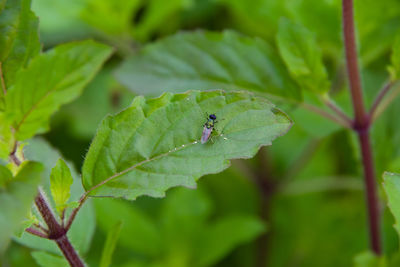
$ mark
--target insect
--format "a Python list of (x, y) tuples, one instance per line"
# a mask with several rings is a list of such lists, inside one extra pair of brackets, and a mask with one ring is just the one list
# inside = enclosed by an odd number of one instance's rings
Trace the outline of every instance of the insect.
[(216, 119), (216, 115), (215, 114), (211, 114), (208, 116), (207, 114), (207, 121), (204, 125), (204, 126), (201, 139), (201, 143), (204, 144), (207, 142), (210, 137), (213, 130), (214, 130), (214, 126), (216, 122), (217, 123)]

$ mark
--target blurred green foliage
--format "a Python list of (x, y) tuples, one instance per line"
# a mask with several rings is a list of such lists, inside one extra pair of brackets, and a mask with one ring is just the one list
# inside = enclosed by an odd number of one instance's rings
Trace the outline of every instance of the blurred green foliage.
[[(71, 200), (76, 202), (83, 191), (79, 175), (87, 150), (103, 117), (128, 107), (136, 93), (156, 95), (164, 91), (181, 91), (238, 85), (252, 91), (293, 98), (322, 108), (322, 101), (302, 88), (314, 92), (327, 92), (350, 115), (351, 108), (345, 75), (341, 29), (341, 0), (87, 0), (32, 0), (32, 8), (39, 20), (40, 39), (46, 51), (60, 43), (92, 38), (112, 46), (116, 51), (76, 100), (62, 107), (51, 119), (50, 131), (44, 134), (42, 139), (29, 139), (24, 151), (27, 159), (41, 162), (45, 165), (44, 178), (49, 176), (59, 157), (65, 158), (73, 176)], [(110, 266), (183, 266), (262, 266), (313, 266), (397, 266), (398, 236), (393, 228), (394, 220), (390, 212), (385, 208), (383, 225), (385, 258), (377, 258), (368, 252), (368, 237), (358, 144), (354, 135), (314, 113), (290, 103), (279, 104), (295, 123), (289, 133), (258, 153), (254, 159), (234, 161), (231, 168), (219, 174), (209, 175), (201, 179), (196, 190), (181, 188), (169, 190), (165, 199), (139, 198), (134, 202), (110, 199), (95, 199), (84, 204), (70, 231), (69, 238), (90, 266), (99, 266), (104, 245), (118, 223), (122, 222)], [(391, 78), (397, 80), (399, 68), (398, 30), (400, 25), (400, 2), (396, 0), (355, 0), (356, 23), (366, 102), (370, 106), (381, 85)], [(383, 171), (400, 172), (400, 132), (398, 118), (400, 103), (398, 98), (376, 121), (372, 130), (372, 141), (379, 185)], [(25, 233), (20, 237), (15, 237), (0, 262), (5, 266), (68, 266), (54, 243)], [(15, 68), (11, 59), (18, 58), (17, 50), (1, 49), (0, 60), (9, 63), (10, 70)], [(18, 22), (18, 16), (4, 15), (4, 5), (13, 1), (0, 1), (0, 32), (9, 19)], [(7, 140), (11, 138), (5, 127), (9, 120), (0, 114), (0, 133)], [(396, 209), (399, 202), (396, 193), (386, 190), (391, 208)], [(0, 138), (0, 157), (4, 159), (12, 148)], [(29, 20), (24, 22), (29, 33), (29, 26), (36, 25), (36, 18), (28, 10), (24, 10)], [(21, 48), (25, 42), (39, 42), (34, 38), (27, 40), (10, 32)], [(49, 181), (45, 180), (43, 186), (50, 203), (55, 204), (51, 197)], [(385, 184), (394, 183), (392, 190), (396, 189), (398, 181), (391, 177)], [(0, 226), (7, 210), (0, 206)], [(39, 46), (32, 46), (31, 55), (39, 54)], [(79, 51), (75, 60), (88, 61)], [(192, 68), (202, 79), (192, 80)], [(0, 110), (4, 110), (2, 90), (0, 90)], [(165, 71), (172, 75), (173, 82), (165, 80)], [(208, 30), (185, 33), (177, 32), (195, 29)], [(284, 46), (291, 42), (298, 39), (297, 46)], [(199, 46), (200, 53), (193, 53), (193, 45)], [(8, 41), (3, 33), (0, 43)], [(20, 87), (30, 86), (28, 79)], [(0, 179), (0, 192), (2, 188), (4, 174)], [(224, 33), (207, 32), (229, 30)], [(46, 75), (44, 71), (33, 76)], [(238, 51), (244, 54), (236, 58)], [(381, 189), (382, 200), (386, 196)]]

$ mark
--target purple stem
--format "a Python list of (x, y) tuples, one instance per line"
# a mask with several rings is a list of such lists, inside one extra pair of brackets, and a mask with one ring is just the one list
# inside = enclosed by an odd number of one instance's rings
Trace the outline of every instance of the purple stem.
[(357, 60), (357, 51), (355, 39), (354, 21), (353, 4), (353, 0), (342, 0), (343, 22), (344, 39), (346, 56), (347, 69), (354, 113), (355, 118), (354, 121), (353, 129), (357, 132), (361, 149), (362, 159), (364, 174), (364, 179), (366, 190), (366, 198), (368, 210), (369, 229), (371, 248), (374, 253), (378, 255), (382, 254), (381, 244), (380, 221), (379, 205), (376, 190), (375, 172), (374, 165), (369, 137), (369, 130), (371, 122), (369, 116), (366, 112), (364, 107), (363, 94)]

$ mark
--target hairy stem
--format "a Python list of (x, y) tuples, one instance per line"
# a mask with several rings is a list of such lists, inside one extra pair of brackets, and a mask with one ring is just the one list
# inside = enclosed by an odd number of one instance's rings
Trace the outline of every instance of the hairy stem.
[(35, 203), (41, 215), (48, 227), (49, 231), (48, 238), (54, 240), (71, 266), (74, 267), (84, 267), (84, 264), (70, 242), (67, 237), (67, 232), (59, 223), (55, 217), (48, 204), (42, 193), (40, 191), (35, 199)]
[(371, 147), (369, 137), (369, 130), (371, 121), (364, 107), (363, 95), (357, 59), (357, 49), (355, 39), (354, 21), (353, 0), (342, 0), (342, 9), (344, 38), (347, 69), (354, 113), (354, 122), (353, 129), (357, 132), (361, 148), (361, 152), (364, 174), (364, 179), (366, 191), (366, 199), (368, 210), (369, 230), (371, 246), (372, 251), (379, 256), (382, 252), (381, 245), (380, 222), (380, 218), (376, 188), (375, 173)]

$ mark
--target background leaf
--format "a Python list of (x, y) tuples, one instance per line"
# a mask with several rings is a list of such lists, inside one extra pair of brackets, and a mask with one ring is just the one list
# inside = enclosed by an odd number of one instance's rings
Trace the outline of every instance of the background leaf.
[[(27, 161), (29, 162), (25, 162), (14, 178), (6, 182), (5, 186), (0, 187), (0, 201), (1, 205), (0, 214), (0, 253), (4, 252), (4, 249), (7, 247), (9, 239), (14, 231), (18, 229), (23, 219), (27, 216), (37, 191), (37, 187), (42, 178), (43, 166), (37, 162)], [(7, 172), (3, 169), (6, 167), (1, 166), (3, 172)]]
[[(122, 222), (121, 233), (118, 242), (123, 246), (143, 255), (156, 255), (159, 253), (161, 245), (160, 235), (157, 227), (145, 213), (123, 201), (110, 199), (97, 199), (94, 201), (95, 205), (97, 218), (99, 227), (104, 233), (108, 233), (113, 230), (113, 229), (118, 222)], [(114, 214), (111, 218), (108, 214)]]
[[(155, 197), (161, 197), (168, 188), (178, 185), (192, 187), (196, 185), (195, 181), (205, 174), (220, 172), (229, 166), (229, 159), (238, 158), (248, 158), (254, 155), (260, 146), (268, 145), (277, 137), (287, 132), (292, 124), (285, 114), (278, 110), (269, 102), (245, 92), (238, 92), (226, 93), (222, 91), (202, 92), (194, 91), (183, 94), (175, 94), (167, 93), (158, 98), (146, 100), (142, 97), (137, 97), (129, 108), (114, 116), (109, 116), (104, 119), (88, 152), (82, 171), (84, 188), (88, 190), (96, 186), (90, 195), (95, 196), (110, 196), (134, 199), (141, 195), (149, 195)], [(206, 112), (217, 114), (221, 121), (217, 123), (216, 129), (219, 134), (214, 143), (199, 144)]]
[(73, 182), (73, 179), (70, 171), (64, 160), (60, 159), (57, 162), (50, 175), (50, 187), (51, 193), (57, 210), (60, 214), (66, 208), (66, 204), (70, 197), (70, 188)]
[(354, 259), (354, 267), (384, 267), (388, 266), (384, 257), (385, 256), (380, 257), (376, 256), (373, 252), (367, 251), (357, 255)]
[[(41, 48), (39, 41), (38, 28), (38, 19), (30, 9), (31, 0), (5, 0), (4, 6), (0, 6), (0, 11), (1, 15), (0, 20), (0, 61), (6, 87), (7, 89), (14, 83), (15, 75), (20, 68), (26, 67), (30, 59), (37, 55)], [(0, 90), (0, 100), (1, 102), (3, 90)]]
[(6, 116), (3, 112), (0, 112), (0, 159), (8, 159), (9, 155), (13, 148), (14, 144), (14, 142), (11, 130), (11, 124)]
[(197, 259), (194, 260), (197, 266), (212, 266), (220, 260), (225, 255), (234, 248), (240, 244), (249, 242), (253, 240), (265, 231), (265, 225), (257, 218), (249, 216), (238, 215), (234, 216), (227, 216), (212, 224), (205, 228), (202, 232), (196, 252)]
[(231, 31), (220, 33), (198, 31), (189, 33), (180, 33), (146, 46), (137, 54), (127, 59), (116, 73), (117, 79), (123, 84), (134, 91), (143, 94), (158, 95), (165, 91), (180, 92), (190, 89), (220, 89), (231, 90), (244, 89), (268, 94), (274, 96), (298, 100), (302, 97), (299, 89), (291, 80), (283, 63), (272, 48), (265, 42), (260, 39), (246, 37)]
[(288, 20), (283, 18), (279, 24), (279, 30), (277, 36), (277, 44), (279, 51), (287, 66), (292, 76), (299, 84), (302, 89), (309, 90), (313, 92), (322, 94), (330, 89), (330, 84), (327, 77), (327, 72), (322, 61), (322, 55), (317, 43), (314, 35), (307, 29)]
[(399, 235), (400, 235), (400, 175), (398, 174), (393, 173), (385, 172), (383, 176), (384, 181), (383, 185), (388, 199), (388, 205), (394, 217), (396, 222), (394, 226), (394, 227)]
[(6, 96), (6, 112), (12, 119), (17, 139), (22, 140), (27, 139), (37, 133), (42, 133), (47, 130), (49, 117), (62, 105), (76, 98), (81, 92), (83, 87), (91, 80), (102, 64), (110, 55), (111, 49), (104, 45), (96, 43), (92, 41), (84, 41), (61, 45), (35, 58), (26, 69), (18, 73), (15, 85), (8, 92)]
[(119, 222), (108, 233), (106, 241), (104, 245), (104, 248), (102, 252), (100, 263), (100, 267), (106, 267), (110, 266), (112, 259), (112, 253), (113, 255), (120, 233), (122, 224), (123, 223)]
[(65, 258), (58, 256), (42, 251), (34, 251), (36, 252), (32, 252), (32, 255), (35, 260), (40, 266), (45, 267), (68, 267), (70, 266)]
[(399, 79), (400, 67), (400, 34), (398, 34), (396, 39), (393, 45), (392, 50), (391, 61), (391, 65), (389, 66), (389, 70), (391, 77), (391, 78), (393, 81)]

